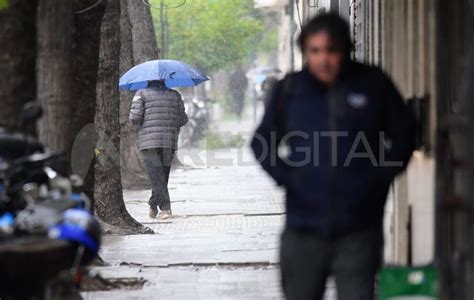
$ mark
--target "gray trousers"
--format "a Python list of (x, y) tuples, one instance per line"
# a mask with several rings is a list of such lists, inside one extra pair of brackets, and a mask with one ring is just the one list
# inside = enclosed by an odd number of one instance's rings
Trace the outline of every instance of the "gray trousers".
[(162, 210), (170, 210), (171, 208), (170, 198), (168, 188), (168, 182), (171, 168), (171, 164), (174, 156), (175, 150), (170, 148), (156, 148), (154, 149), (150, 149), (142, 150), (142, 154), (144, 159), (144, 162), (152, 188), (152, 195), (148, 202), (151, 207), (155, 208), (159, 207)]
[(330, 275), (335, 277), (338, 300), (370, 300), (374, 299), (375, 276), (381, 264), (383, 245), (383, 233), (381, 229), (349, 234), (349, 235), (331, 240), (323, 239), (312, 232), (287, 229), (282, 235), (281, 246), (281, 260), (282, 284), (285, 295), (288, 300), (318, 300), (323, 299), (327, 280)]

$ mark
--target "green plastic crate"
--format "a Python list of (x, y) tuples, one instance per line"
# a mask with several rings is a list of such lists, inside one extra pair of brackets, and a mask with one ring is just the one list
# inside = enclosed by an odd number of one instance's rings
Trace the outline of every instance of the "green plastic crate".
[(431, 300), (438, 299), (438, 272), (434, 267), (430, 266), (424, 267), (388, 267), (383, 269), (380, 273), (379, 279), (378, 298), (380, 300)]

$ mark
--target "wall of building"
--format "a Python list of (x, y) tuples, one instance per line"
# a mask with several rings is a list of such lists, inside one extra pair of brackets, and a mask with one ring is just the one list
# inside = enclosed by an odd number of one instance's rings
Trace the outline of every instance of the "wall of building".
[(312, 17), (319, 13), (333, 11), (337, 11), (348, 20), (350, 19), (350, 10), (351, 0), (262, 0), (256, 0), (256, 7), (260, 9), (278, 11), (281, 19), (281, 26), (279, 30), (279, 68), (285, 73), (300, 70), (304, 65), (303, 57), (297, 44), (297, 39), (301, 31), (302, 26)]
[[(434, 20), (434, 1), (430, 0), (367, 0), (366, 14), (367, 50), (364, 57), (367, 62), (379, 65), (392, 77), (405, 99), (417, 98), (428, 102), (428, 117), (426, 135), (434, 136), (436, 89), (435, 75), (436, 71), (435, 35)], [(393, 204), (396, 208), (395, 221), (395, 245), (402, 248), (394, 258), (395, 263), (403, 263), (424, 264), (432, 261), (434, 257), (434, 174), (435, 170), (434, 159), (429, 138), (424, 148), (415, 153), (405, 175), (397, 179), (394, 185), (395, 192), (399, 194), (398, 201)], [(406, 228), (406, 224), (410, 225), (410, 233)], [(404, 253), (403, 248), (409, 251)]]
[(292, 31), (294, 26), (290, 22), (290, 17), (287, 12), (285, 8), (284, 8), (279, 11), (280, 19), (281, 23), (280, 24), (279, 35), (278, 58), (278, 66), (283, 73), (286, 73), (292, 70), (292, 60), (291, 58), (292, 56), (291, 50), (292, 44), (291, 42), (293, 37)]
[(302, 57), (297, 45), (296, 41), (301, 29), (302, 24), (305, 19), (306, 7), (304, 4), (307, 0), (255, 0), (255, 7), (264, 12), (270, 12), (277, 13), (279, 17), (279, 31), (278, 54), (278, 66), (284, 75), (285, 74), (302, 68)]

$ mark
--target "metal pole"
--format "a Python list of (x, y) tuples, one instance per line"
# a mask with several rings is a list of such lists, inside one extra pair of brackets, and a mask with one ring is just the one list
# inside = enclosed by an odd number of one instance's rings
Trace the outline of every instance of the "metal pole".
[(334, 12), (339, 13), (339, 0), (330, 0), (330, 11)]
[(165, 47), (166, 47), (165, 38), (165, 25), (166, 27), (164, 16), (164, 4), (163, 0), (161, 0), (160, 5), (160, 17), (161, 35), (161, 55), (160, 59), (162, 59), (166, 58), (167, 55)]
[(294, 20), (294, 11), (295, 13), (294, 4), (294, 0), (289, 0), (289, 17), (290, 27), (289, 25), (290, 31), (290, 71), (293, 72), (295, 68), (294, 59), (295, 61), (295, 51), (294, 46), (295, 48), (294, 37), (296, 32), (296, 28)]
[(443, 207), (444, 200), (447, 193), (447, 189), (448, 169), (447, 171), (448, 143), (447, 130), (443, 129), (439, 126), (440, 120), (443, 120), (447, 114), (447, 91), (445, 84), (447, 81), (446, 71), (447, 61), (447, 52), (445, 47), (447, 40), (447, 29), (444, 21), (445, 17), (443, 0), (437, 0), (435, 4), (435, 26), (434, 30), (437, 32), (436, 39), (436, 92), (437, 96), (436, 105), (436, 114), (437, 124), (435, 152), (436, 168), (435, 181), (435, 193), (436, 197), (435, 202), (435, 234), (435, 258), (440, 274), (440, 299), (449, 299), (450, 294), (449, 289), (449, 261), (448, 256), (447, 237), (449, 231), (447, 219)]
[[(474, 162), (472, 156), (474, 149), (472, 144), (474, 124), (473, 120), (474, 112), (473, 102), (469, 100), (474, 91), (470, 83), (474, 77), (474, 56), (473, 45), (465, 42), (453, 44), (450, 35), (471, 18), (466, 15), (467, 20), (455, 20), (452, 4), (461, 6), (455, 8), (463, 10), (468, 9), (468, 1), (462, 1), (447, 4), (445, 0), (436, 1), (437, 63), (437, 113), (438, 127), (436, 143), (436, 164), (437, 168), (436, 177), (436, 254), (441, 280), (441, 299), (474, 299), (474, 290), (472, 284), (474, 267), (472, 227), (474, 213), (473, 208), (473, 198), (474, 192), (472, 182)], [(456, 65), (464, 49), (467, 54), (462, 71), (463, 75), (460, 79), (450, 77), (454, 74), (449, 72), (449, 66)], [(457, 99), (452, 99), (457, 105), (452, 112), (449, 108), (450, 91), (449, 86), (457, 87)], [(464, 38), (471, 38), (472, 32)], [(464, 43), (466, 48), (462, 49)]]

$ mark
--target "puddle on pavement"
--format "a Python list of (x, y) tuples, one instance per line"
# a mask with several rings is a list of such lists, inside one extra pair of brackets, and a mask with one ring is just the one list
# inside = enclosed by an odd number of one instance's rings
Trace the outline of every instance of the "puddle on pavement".
[(133, 277), (113, 278), (104, 278), (99, 275), (94, 276), (89, 276), (83, 279), (81, 286), (81, 291), (86, 292), (106, 291), (119, 290), (141, 290), (147, 281), (146, 279)]

